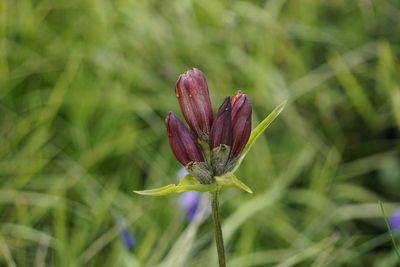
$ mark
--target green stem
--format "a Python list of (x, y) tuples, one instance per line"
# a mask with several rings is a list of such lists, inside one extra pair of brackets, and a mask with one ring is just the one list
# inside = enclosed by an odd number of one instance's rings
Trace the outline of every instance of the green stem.
[(226, 266), (225, 259), (225, 252), (224, 248), (222, 231), (219, 217), (219, 213), (218, 192), (218, 188), (217, 190), (210, 192), (211, 203), (212, 207), (212, 214), (214, 225), (215, 237), (218, 254), (219, 264), (220, 267), (224, 267)]

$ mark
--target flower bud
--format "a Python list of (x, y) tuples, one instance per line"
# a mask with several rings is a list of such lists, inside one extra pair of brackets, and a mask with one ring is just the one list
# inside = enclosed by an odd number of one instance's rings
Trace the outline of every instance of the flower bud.
[(204, 162), (205, 160), (200, 146), (197, 141), (195, 134), (190, 130), (186, 128), (182, 122), (174, 113), (170, 112), (167, 116), (165, 120), (168, 136), (170, 146), (173, 153), (180, 163), (185, 166), (191, 162)]
[(231, 98), (227, 97), (222, 104), (219, 109), (217, 113), (210, 132), (210, 137), (209, 142), (211, 150), (212, 149), (222, 144), (229, 146), (231, 146), (232, 142), (232, 135), (231, 112), (231, 108), (230, 99)]
[(210, 142), (209, 142), (211, 150), (211, 164), (213, 168), (214, 175), (220, 175), (225, 173), (225, 167), (229, 159), (230, 151), (231, 151), (232, 139), (231, 111), (230, 97), (227, 97), (222, 104), (218, 111), (212, 126), (210, 134)]
[(233, 159), (240, 155), (246, 145), (251, 133), (251, 122), (252, 108), (251, 104), (247, 95), (240, 91), (231, 96), (230, 101), (232, 108), (231, 116), (232, 120), (232, 139), (231, 158)]
[(182, 113), (190, 128), (196, 133), (197, 137), (207, 141), (213, 120), (213, 115), (207, 83), (204, 74), (199, 70), (195, 68), (187, 71), (179, 77), (176, 84), (175, 91)]

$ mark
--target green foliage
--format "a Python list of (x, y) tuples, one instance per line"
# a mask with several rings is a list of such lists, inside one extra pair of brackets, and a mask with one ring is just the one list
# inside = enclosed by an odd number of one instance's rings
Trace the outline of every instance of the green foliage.
[[(288, 100), (285, 110), (266, 133), (260, 136), (235, 175), (255, 190), (251, 195), (229, 187), (221, 191), (222, 225), (228, 257), (228, 266), (397, 266), (398, 260), (377, 201), (382, 200), (388, 215), (399, 205), (400, 179), (400, 79), (398, 74), (400, 43), (400, 6), (397, 1), (282, 1), (210, 1), (56, 0), (2, 0), (0, 7), (0, 266), (213, 266), (217, 260), (210, 224), (200, 219), (187, 224), (177, 203), (177, 196), (153, 198), (136, 195), (131, 191), (174, 183), (179, 166), (169, 149), (163, 120), (168, 111), (180, 112), (173, 91), (177, 76), (193, 66), (206, 73), (213, 103), (217, 104), (240, 88), (247, 93), (253, 105), (254, 125), (282, 101)], [(121, 243), (116, 219), (121, 214), (137, 240), (137, 247), (128, 251)]]

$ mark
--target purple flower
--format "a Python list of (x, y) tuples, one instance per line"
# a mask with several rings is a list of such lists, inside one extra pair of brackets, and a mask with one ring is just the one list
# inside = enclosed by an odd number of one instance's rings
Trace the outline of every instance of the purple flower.
[(392, 214), (389, 219), (389, 223), (390, 227), (392, 230), (397, 232), (400, 233), (400, 208), (397, 208)]

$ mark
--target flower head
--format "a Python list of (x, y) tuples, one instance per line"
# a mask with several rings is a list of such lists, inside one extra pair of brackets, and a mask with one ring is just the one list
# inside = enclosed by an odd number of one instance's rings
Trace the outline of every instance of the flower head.
[[(178, 184), (161, 187), (148, 190), (134, 191), (139, 194), (157, 196), (196, 190), (202, 192), (217, 192), (221, 187), (230, 186), (236, 186), (249, 193), (253, 192), (250, 188), (237, 178), (235, 174), (249, 150), (271, 123), (282, 111), (285, 105), (285, 101), (278, 106), (251, 132), (251, 123), (252, 107), (247, 95), (241, 91), (237, 91), (234, 95), (225, 98), (216, 115), (213, 116), (207, 83), (203, 73), (199, 70), (194, 68), (180, 75), (176, 83), (175, 91), (183, 115), (187, 123), (188, 127), (172, 112), (168, 114), (165, 120), (170, 147), (177, 160), (183, 165), (189, 174), (182, 178)], [(196, 210), (195, 206), (191, 206), (191, 210)]]
[(169, 113), (165, 121), (166, 122), (169, 141), (172, 151), (180, 163), (185, 166), (189, 173), (203, 184), (208, 184), (213, 183), (214, 179), (213, 177), (222, 175), (232, 170), (240, 154), (243, 150), (249, 138), (251, 130), (251, 119), (252, 107), (247, 95), (240, 91), (229, 97), (225, 98), (218, 111), (214, 119), (213, 116), (207, 83), (203, 73), (199, 70), (195, 68), (187, 71), (178, 78), (175, 89), (176, 95), (183, 115), (190, 129), (185, 127), (178, 117), (173, 113)]

